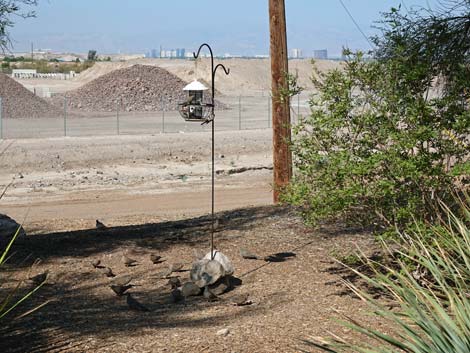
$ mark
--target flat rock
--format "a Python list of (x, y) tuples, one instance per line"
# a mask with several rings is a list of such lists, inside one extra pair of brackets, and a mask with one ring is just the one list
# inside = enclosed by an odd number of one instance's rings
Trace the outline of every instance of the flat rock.
[(215, 295), (219, 295), (223, 294), (228, 291), (231, 287), (231, 283), (230, 276), (223, 276), (225, 277), (221, 277), (217, 282), (208, 286), (211, 292), (215, 294)]
[(230, 333), (230, 330), (227, 328), (223, 328), (225, 329), (222, 329), (216, 332), (218, 333), (215, 333), (219, 336), (225, 337), (226, 336)]

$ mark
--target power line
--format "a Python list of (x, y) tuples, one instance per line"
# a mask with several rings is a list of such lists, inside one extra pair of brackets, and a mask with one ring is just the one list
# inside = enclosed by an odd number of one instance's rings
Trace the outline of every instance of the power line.
[(374, 46), (370, 40), (363, 31), (344, 3), (343, 0), (339, 0), (340, 3), (344, 9), (347, 13), (350, 18), (353, 22), (358, 30), (366, 40), (368, 42), (372, 49), (374, 49)]

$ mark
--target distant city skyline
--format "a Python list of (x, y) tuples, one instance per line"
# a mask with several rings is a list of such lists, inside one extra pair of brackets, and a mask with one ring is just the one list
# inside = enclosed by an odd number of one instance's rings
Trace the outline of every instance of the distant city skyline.
[[(235, 2), (226, 0), (213, 0), (157, 2), (153, 0), (138, 0), (131, 2), (123, 0), (48, 0), (40, 0), (36, 9), (37, 18), (27, 19), (15, 18), (15, 26), (11, 31), (13, 42), (13, 52), (28, 52), (33, 42), (35, 48), (48, 48), (56, 52), (86, 53), (89, 49), (96, 49), (99, 54), (124, 53), (149, 53), (153, 48), (159, 51), (160, 45), (168, 50), (179, 48), (194, 50), (201, 42), (210, 42), (217, 55), (229, 54), (246, 56), (265, 55), (269, 53), (268, 0), (239, 0)], [(313, 57), (314, 51), (326, 49), (330, 57), (340, 57), (343, 45), (353, 49), (369, 50), (371, 46), (357, 28), (338, 0), (320, 3), (310, 0), (286, 0), (286, 12), (289, 50), (299, 49), (304, 57)], [(414, 6), (432, 6), (436, 1), (416, 0), (342, 0), (366, 36), (375, 35), (374, 22), (380, 20), (380, 13), (402, 4), (408, 9)]]

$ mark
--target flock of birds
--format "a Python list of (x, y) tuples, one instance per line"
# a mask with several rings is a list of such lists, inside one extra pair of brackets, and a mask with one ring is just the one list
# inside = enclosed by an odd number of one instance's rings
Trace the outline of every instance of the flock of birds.
[[(220, 298), (207, 286), (201, 289), (191, 282), (186, 282), (182, 292), (182, 284), (179, 276), (173, 276), (173, 273), (184, 271), (184, 263), (172, 263), (168, 267), (158, 274), (160, 279), (168, 279), (168, 284), (171, 288), (171, 300), (175, 303), (184, 301), (187, 296), (202, 294), (207, 301), (216, 301)], [(136, 299), (127, 291), (137, 285), (132, 284), (133, 277), (129, 275), (116, 276), (111, 268), (102, 264), (100, 259), (91, 261), (92, 267), (99, 271), (107, 277), (112, 278), (109, 287), (117, 296), (121, 297), (126, 295), (126, 300), (128, 307), (132, 310), (143, 312), (147, 312), (151, 310), (145, 306)], [(272, 262), (283, 261), (287, 257), (295, 256), (295, 253), (282, 253), (265, 256), (259, 256), (246, 249), (240, 248), (240, 255), (243, 259), (256, 260), (263, 260), (267, 262)], [(248, 293), (230, 297), (232, 305), (242, 306), (251, 304)], [(37, 286), (44, 284), (48, 278), (49, 270), (29, 278), (32, 283)], [(139, 265), (138, 261), (123, 254), (122, 262), (127, 267), (133, 267)], [(165, 262), (161, 255), (154, 254), (150, 254), (149, 258), (152, 263), (156, 265)], [(96, 229), (101, 230), (107, 228), (102, 222), (96, 219)], [(203, 254), (195, 253), (195, 257), (200, 259)]]

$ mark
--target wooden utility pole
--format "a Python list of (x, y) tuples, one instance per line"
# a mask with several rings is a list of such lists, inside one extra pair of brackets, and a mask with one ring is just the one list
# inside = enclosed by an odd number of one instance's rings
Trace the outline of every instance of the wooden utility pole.
[(269, 0), (270, 34), (270, 50), (271, 64), (272, 86), (272, 104), (273, 134), (273, 154), (274, 186), (273, 199), (275, 204), (279, 202), (280, 189), (288, 184), (292, 176), (292, 157), (289, 145), (291, 139), (290, 106), (288, 93), (288, 82), (287, 78), (288, 70), (288, 60), (285, 9), (285, 5), (284, 0)]

